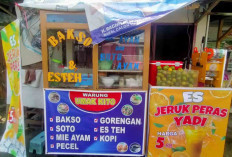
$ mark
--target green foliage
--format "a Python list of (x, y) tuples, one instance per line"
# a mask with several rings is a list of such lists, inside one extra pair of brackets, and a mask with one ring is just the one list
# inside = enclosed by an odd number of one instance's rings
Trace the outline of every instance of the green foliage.
[(159, 128), (162, 128), (164, 125), (156, 123), (154, 123), (155, 126)]

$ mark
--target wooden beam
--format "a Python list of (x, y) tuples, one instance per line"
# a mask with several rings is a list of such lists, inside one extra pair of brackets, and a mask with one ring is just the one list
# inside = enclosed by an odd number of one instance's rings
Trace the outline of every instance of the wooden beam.
[(191, 4), (187, 6), (186, 5), (186, 9), (191, 10), (198, 9), (200, 6), (200, 4), (196, 2), (196, 3)]
[(228, 13), (220, 12), (212, 12), (208, 14), (212, 15), (225, 16), (232, 16), (232, 13)]
[(232, 33), (232, 26), (218, 39), (218, 41), (222, 41), (224, 39), (231, 33)]
[(222, 34), (222, 30), (224, 22), (223, 18), (222, 20), (221, 18), (219, 21), (218, 33), (217, 36), (217, 40), (216, 47), (219, 48), (220, 47), (220, 43), (221, 43), (218, 39), (220, 38)]
[(12, 13), (6, 9), (4, 7), (0, 6), (0, 9), (7, 13), (8, 14), (16, 19), (16, 16)]
[(200, 18), (199, 18), (194, 22), (197, 24), (206, 16), (210, 13), (212, 9), (218, 5), (221, 0), (216, 0), (213, 2), (212, 3), (208, 8), (203, 14)]
[(231, 0), (222, 0), (220, 1), (227, 2), (232, 2)]

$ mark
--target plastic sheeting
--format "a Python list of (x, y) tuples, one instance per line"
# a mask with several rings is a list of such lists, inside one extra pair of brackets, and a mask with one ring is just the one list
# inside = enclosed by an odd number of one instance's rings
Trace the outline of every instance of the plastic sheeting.
[(107, 39), (112, 38), (133, 30), (140, 27), (157, 20), (172, 12), (189, 4), (194, 2), (196, 0), (157, 0), (150, 2), (145, 1), (137, 2), (109, 2), (87, 3), (85, 11), (86, 13), (89, 27), (94, 44), (99, 43)]
[(17, 17), (20, 21), (20, 40), (21, 46), (20, 44), (21, 54), (22, 66), (30, 65), (38, 62), (42, 61), (41, 52), (41, 44), (40, 25), (40, 21), (39, 10), (31, 8), (14, 7), (16, 8)]
[(197, 0), (148, 0), (144, 1), (132, 0), (91, 0), (87, 1), (81, 0), (25, 0), (24, 3), (20, 4), (21, 6), (26, 7), (30, 7), (39, 9), (43, 9), (61, 11), (83, 11), (85, 10), (92, 39), (93, 39), (93, 44), (99, 43), (107, 39), (115, 37), (145, 25), (157, 20), (172, 12), (196, 1)]
[(24, 2), (19, 5), (23, 7), (28, 7), (32, 8), (48, 10), (65, 11), (84, 11), (84, 1), (80, 0), (24, 0)]

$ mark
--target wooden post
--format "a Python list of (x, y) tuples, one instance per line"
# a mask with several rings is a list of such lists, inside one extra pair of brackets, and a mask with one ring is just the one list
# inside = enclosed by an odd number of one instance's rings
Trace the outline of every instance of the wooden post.
[(220, 43), (221, 43), (218, 39), (220, 38), (222, 34), (222, 30), (224, 22), (223, 18), (222, 20), (221, 18), (219, 21), (218, 33), (217, 36), (217, 40), (216, 47), (219, 48), (220, 48)]
[(149, 24), (145, 26), (144, 44), (144, 58), (143, 65), (144, 63), (143, 70), (143, 90), (148, 90), (148, 86), (149, 72), (149, 65), (150, 49), (150, 42), (151, 24)]
[(7, 89), (6, 86), (7, 88), (6, 79), (6, 74), (7, 76), (6, 70), (6, 66), (5, 62), (4, 53), (2, 45), (2, 41), (0, 38), (0, 82), (1, 80), (0, 85), (0, 99), (2, 98), (6, 98)]
[(47, 22), (46, 17), (47, 19), (45, 11), (40, 11), (40, 21), (41, 25), (40, 23), (41, 31), (41, 47), (42, 61), (43, 77), (43, 84), (44, 88), (48, 88), (49, 87), (48, 84), (48, 61), (47, 44), (47, 28), (46, 24)]
[(152, 36), (153, 34), (153, 39), (151, 47), (152, 47), (151, 53), (150, 56), (152, 57), (151, 60), (155, 60), (155, 56), (156, 46), (156, 38), (157, 28), (157, 24), (156, 24), (152, 26), (153, 32)]
[(98, 46), (97, 44), (93, 46), (93, 50), (92, 53), (93, 53), (92, 55), (93, 59), (92, 57), (93, 69), (93, 88), (94, 90), (98, 89)]

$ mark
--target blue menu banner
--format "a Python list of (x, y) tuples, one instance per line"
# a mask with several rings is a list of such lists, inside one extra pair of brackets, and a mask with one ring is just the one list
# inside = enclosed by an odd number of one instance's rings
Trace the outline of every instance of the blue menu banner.
[(59, 90), (55, 89), (45, 89), (44, 93), (45, 103), (45, 120), (46, 142), (46, 154), (59, 154), (102, 155), (139, 156), (144, 155), (145, 135), (146, 113), (147, 95), (146, 91), (131, 92), (107, 91), (102, 92), (96, 91)]

